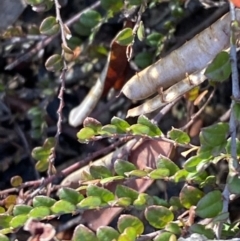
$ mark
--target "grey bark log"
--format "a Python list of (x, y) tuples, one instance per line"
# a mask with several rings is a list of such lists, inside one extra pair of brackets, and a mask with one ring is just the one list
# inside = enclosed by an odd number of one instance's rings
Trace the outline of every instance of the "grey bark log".
[(1, 31), (5, 30), (8, 26), (12, 25), (19, 17), (25, 8), (26, 6), (26, 4), (24, 0), (1, 0), (0, 3), (0, 31)]

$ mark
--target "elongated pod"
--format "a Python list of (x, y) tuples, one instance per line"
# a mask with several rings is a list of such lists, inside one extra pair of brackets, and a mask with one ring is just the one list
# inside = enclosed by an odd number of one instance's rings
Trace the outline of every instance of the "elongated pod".
[(69, 115), (69, 124), (72, 126), (76, 127), (82, 124), (84, 120), (92, 111), (101, 97), (104, 87), (106, 77), (109, 63), (109, 61), (108, 60), (104, 68), (96, 82), (80, 105), (72, 109)]
[(132, 116), (137, 116), (155, 111), (155, 110), (164, 106), (173, 101), (184, 94), (189, 91), (196, 86), (200, 85), (207, 77), (204, 75), (205, 69), (196, 72), (170, 87), (160, 95), (161, 94), (159, 94), (153, 98), (144, 102), (143, 104), (132, 109), (128, 110), (127, 117)]
[[(191, 74), (202, 69), (222, 50), (229, 46), (230, 32), (230, 15), (228, 13), (202, 32), (186, 43), (181, 47), (135, 75), (123, 87), (122, 91), (127, 98), (134, 100), (140, 100), (148, 97), (155, 93), (159, 87), (165, 89), (171, 86), (185, 78), (186, 74)], [(240, 10), (236, 10), (237, 21), (240, 21)]]

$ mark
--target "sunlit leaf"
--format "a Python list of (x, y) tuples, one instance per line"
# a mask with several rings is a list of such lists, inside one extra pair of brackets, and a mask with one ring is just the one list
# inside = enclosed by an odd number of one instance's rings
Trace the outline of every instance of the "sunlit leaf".
[(96, 196), (100, 198), (101, 199), (102, 203), (106, 203), (115, 199), (115, 195), (113, 193), (106, 189), (105, 188), (99, 187), (95, 185), (89, 185), (87, 189), (87, 195), (90, 196)]
[(139, 40), (142, 41), (144, 40), (145, 36), (145, 31), (144, 26), (142, 21), (140, 21), (139, 27), (137, 31), (137, 35)]
[(125, 46), (126, 45), (130, 45), (128, 44), (132, 43), (133, 39), (133, 30), (130, 28), (126, 28), (122, 30), (121, 30), (116, 37), (116, 42), (121, 45)]
[(142, 234), (144, 230), (144, 226), (141, 220), (140, 221), (137, 217), (130, 215), (121, 215), (119, 219), (118, 220), (118, 229), (120, 232), (120, 233), (124, 232), (125, 229), (129, 227), (131, 227), (135, 229), (137, 235), (141, 235)]
[(115, 192), (116, 196), (120, 198), (123, 197), (127, 197), (131, 199), (132, 201), (132, 202), (138, 198), (138, 192), (133, 189), (130, 188), (126, 186), (121, 185), (117, 185), (116, 191)]
[(173, 213), (167, 208), (162, 206), (157, 206), (153, 205), (155, 206), (149, 206), (145, 211), (145, 216), (147, 220), (153, 227), (158, 228), (162, 228), (166, 226), (169, 222), (173, 221), (174, 217)]
[(111, 124), (117, 127), (117, 132), (120, 133), (126, 133), (127, 129), (128, 128), (130, 127), (129, 123), (126, 121), (118, 117), (116, 117), (114, 116), (111, 120)]
[(5, 214), (0, 214), (0, 227), (2, 228), (6, 228), (10, 227), (10, 223), (13, 217), (9, 215)]
[(102, 203), (101, 199), (99, 197), (95, 196), (87, 196), (89, 197), (85, 198), (78, 204), (77, 205), (78, 208), (87, 209), (92, 209), (100, 207), (100, 206)]
[(84, 143), (89, 141), (91, 138), (95, 136), (95, 132), (92, 128), (88, 127), (85, 127), (81, 129), (77, 134), (77, 136), (80, 142)]
[(107, 226), (102, 226), (98, 228), (96, 233), (97, 237), (99, 240), (100, 241), (110, 241), (117, 240), (119, 236), (118, 230), (117, 232), (114, 228)]
[(61, 188), (58, 192), (58, 195), (60, 199), (68, 201), (73, 204), (76, 205), (78, 203), (84, 198), (82, 194), (81, 194), (75, 190), (71, 188), (65, 187)]
[(14, 176), (13, 178), (12, 176), (10, 183), (11, 181), (11, 185), (14, 187), (17, 187), (21, 185), (23, 181), (22, 178), (23, 177), (18, 176)]
[(178, 143), (183, 144), (188, 144), (190, 142), (190, 138), (188, 134), (187, 133), (183, 131), (178, 129), (172, 128), (172, 130), (168, 132), (168, 135), (170, 138)]
[(18, 215), (12, 218), (10, 222), (10, 226), (13, 228), (15, 228), (23, 226), (28, 219), (28, 215), (26, 214), (20, 214), (22, 215)]
[(156, 124), (152, 123), (146, 116), (142, 115), (138, 117), (138, 119), (137, 123), (145, 126), (149, 127), (149, 131), (150, 130), (148, 134), (150, 136), (159, 136), (163, 133), (161, 131)]
[(23, 214), (27, 214), (31, 211), (32, 207), (28, 205), (22, 204), (18, 204), (14, 206), (13, 211), (13, 215), (15, 216)]
[(180, 193), (180, 201), (183, 206), (188, 209), (197, 204), (200, 199), (204, 196), (204, 193), (198, 189), (192, 186), (187, 186), (187, 185), (183, 187)]
[(63, 200), (60, 200), (55, 203), (54, 204), (51, 208), (51, 211), (54, 213), (59, 214), (72, 213), (76, 208), (74, 207), (76, 206), (71, 203), (67, 201)]
[(165, 168), (169, 170), (169, 175), (171, 176), (175, 174), (179, 169), (179, 167), (172, 161), (168, 158), (164, 156), (160, 155), (156, 162), (156, 165), (157, 169)]
[(97, 241), (96, 235), (89, 229), (83, 225), (81, 224), (79, 225), (75, 228), (72, 239), (72, 241)]
[(51, 207), (56, 201), (56, 200), (47, 196), (39, 195), (40, 196), (35, 196), (33, 199), (33, 207), (37, 207), (42, 206)]
[(51, 214), (50, 208), (48, 207), (42, 206), (38, 206), (40, 207), (36, 207), (31, 210), (28, 215), (29, 217), (37, 219), (41, 219), (46, 217)]
[(132, 171), (132, 170), (136, 170), (136, 166), (133, 164), (127, 161), (126, 161), (119, 159), (115, 161), (114, 164), (114, 168), (115, 172), (119, 175), (124, 175), (124, 173)]

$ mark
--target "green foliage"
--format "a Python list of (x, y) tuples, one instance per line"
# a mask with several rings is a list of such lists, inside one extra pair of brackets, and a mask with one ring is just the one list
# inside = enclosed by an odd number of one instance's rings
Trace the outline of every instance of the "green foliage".
[(133, 37), (133, 32), (131, 28), (126, 28), (121, 31), (119, 33), (116, 38), (116, 42), (121, 45), (126, 46), (130, 44), (133, 40), (134, 36)]
[(50, 16), (52, 17), (46, 17), (48, 18), (44, 19), (40, 26), (40, 30), (39, 28), (40, 33), (44, 35), (48, 35), (50, 36), (58, 33), (60, 28), (60, 27), (56, 19), (57, 18)]
[[(88, 169), (84, 171), (75, 186), (61, 186), (54, 196), (45, 191), (39, 190), (37, 195), (26, 201), (24, 195), (19, 197), (12, 195), (6, 196), (0, 207), (0, 241), (9, 241), (6, 235), (24, 226), (29, 219), (40, 220), (47, 220), (67, 214), (75, 215), (88, 210), (103, 210), (107, 208), (121, 208), (129, 211), (136, 210), (141, 213), (143, 220), (131, 214), (121, 214), (117, 222), (117, 229), (107, 226), (100, 226), (95, 233), (87, 227), (81, 224), (76, 226), (71, 240), (76, 241), (82, 240), (89, 241), (135, 241), (145, 233), (145, 222), (160, 232), (154, 237), (153, 241), (175, 240), (185, 232), (199, 233), (210, 239), (215, 237), (213, 230), (206, 225), (197, 223), (198, 219), (211, 219), (212, 224), (222, 222), (224, 227), (223, 233), (229, 238), (239, 231), (239, 227), (228, 224), (229, 212), (223, 212), (223, 199), (220, 186), (215, 176), (209, 175), (208, 170), (209, 164), (214, 165), (222, 160), (231, 161), (231, 149), (228, 124), (219, 122), (213, 125), (202, 128), (199, 136), (200, 140), (199, 146), (194, 146), (188, 133), (180, 129), (173, 128), (165, 135), (158, 125), (145, 116), (140, 115), (135, 123), (114, 116), (108, 124), (104, 125), (94, 118), (86, 118), (81, 129), (77, 132), (77, 137), (80, 143), (87, 143), (105, 138), (140, 138), (144, 140), (166, 141), (187, 150), (187, 156), (182, 166), (175, 164), (175, 159), (161, 155), (154, 159), (154, 164), (150, 167), (141, 167), (139, 159), (134, 164), (124, 159), (116, 159), (110, 167), (104, 164), (98, 165), (91, 164)], [(54, 54), (47, 59), (45, 66), (48, 71), (56, 72), (64, 69), (66, 63), (75, 60), (75, 54), (74, 49), (83, 42), (82, 36), (87, 37), (89, 42), (93, 41), (96, 33), (102, 24), (106, 22), (124, 8), (128, 10), (146, 2), (141, 0), (131, 0), (125, 1), (125, 7), (122, 0), (101, 0), (101, 6), (106, 12), (104, 16), (95, 10), (89, 10), (83, 13), (73, 28), (79, 36), (70, 38), (72, 34), (65, 24), (61, 33), (68, 39), (61, 46), (62, 54)], [(116, 43), (125, 46), (131, 46), (134, 42), (135, 34), (142, 43), (146, 42), (147, 48), (151, 48), (135, 54), (134, 61), (139, 68), (144, 68), (152, 63), (154, 56), (152, 49), (158, 54), (165, 40), (169, 37), (174, 30), (174, 24), (172, 20), (165, 23), (165, 27), (170, 30), (167, 36), (153, 31), (145, 37), (144, 23), (140, 22), (137, 29), (125, 28), (119, 32), (116, 38)], [(140, 192), (127, 185), (129, 181), (140, 180), (168, 184), (168, 183), (181, 185), (181, 191), (175, 196), (166, 199), (160, 198), (149, 193)], [(222, 82), (230, 76), (230, 58), (226, 52), (220, 52), (208, 67), (205, 73), (208, 78), (215, 82)], [(36, 169), (41, 172), (49, 171), (49, 160), (56, 145), (56, 138), (47, 138), (42, 147), (35, 147), (32, 151), (32, 157), (37, 160)], [(57, 17), (48, 17), (42, 21), (39, 30), (41, 34), (51, 36), (60, 32), (60, 22)], [(49, 10), (53, 5), (53, 0), (25, 0), (34, 10), (40, 12)], [(240, 181), (238, 173), (230, 173), (227, 180), (229, 193), (240, 195), (239, 187)], [(42, 125), (43, 114), (39, 108), (29, 110), (29, 115), (34, 117), (32, 123), (33, 127), (40, 132)], [(183, 15), (183, 9), (179, 1), (168, 4), (173, 17), (178, 18)], [(16, 177), (11, 180), (12, 185), (17, 191), (24, 192), (21, 177)], [(107, 47), (98, 46), (94, 56), (107, 55)], [(22, 35), (20, 30), (13, 28), (8, 32), (9, 36)], [(235, 103), (233, 107), (234, 114), (239, 120), (239, 103)], [(240, 158), (240, 142), (237, 138), (237, 158)], [(184, 214), (188, 214), (188, 221), (183, 218)], [(157, 3), (152, 0), (150, 4)], [(111, 189), (111, 183), (115, 188)], [(192, 221), (196, 222), (189, 226)], [(49, 175), (56, 174), (48, 172)]]
[(212, 80), (212, 81), (221, 82), (229, 78), (230, 74), (231, 74), (231, 70), (230, 57), (228, 53), (223, 51), (219, 53), (212, 62), (207, 68), (205, 72), (205, 74), (208, 78)]

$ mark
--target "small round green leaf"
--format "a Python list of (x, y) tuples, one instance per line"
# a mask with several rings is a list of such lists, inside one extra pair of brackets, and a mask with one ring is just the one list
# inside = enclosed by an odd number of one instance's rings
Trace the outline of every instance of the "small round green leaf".
[(143, 52), (145, 51), (138, 53), (135, 57), (134, 61), (138, 67), (142, 69), (147, 67), (152, 64), (153, 58), (153, 54), (148, 52)]
[(124, 232), (122, 232), (118, 238), (118, 241), (135, 241), (137, 236), (135, 229), (133, 227), (129, 227), (125, 229)]
[(96, 234), (99, 241), (109, 241), (118, 240), (119, 234), (120, 233), (113, 228), (108, 226), (103, 226), (98, 228)]
[(176, 241), (177, 239), (175, 235), (169, 232), (164, 232), (156, 236), (153, 240), (154, 241)]
[(88, 127), (85, 127), (81, 129), (77, 134), (77, 136), (79, 140), (81, 143), (85, 143), (89, 141), (91, 138), (95, 136), (95, 132), (92, 128)]
[(204, 193), (198, 189), (194, 187), (185, 185), (187, 186), (185, 186), (183, 187), (180, 193), (180, 201), (183, 206), (188, 209), (197, 204), (200, 199), (204, 196)]
[(146, 40), (147, 44), (153, 47), (157, 47), (161, 42), (163, 39), (163, 35), (156, 32), (154, 33), (153, 33), (147, 36)]
[(143, 177), (147, 176), (148, 173), (146, 171), (142, 170), (132, 170), (132, 171), (125, 173), (125, 176), (129, 177), (132, 176), (139, 177)]
[(203, 218), (212, 218), (218, 215), (222, 210), (223, 206), (223, 202), (221, 192), (217, 190), (210, 192), (207, 194), (198, 202), (196, 210), (196, 214), (199, 216)]
[(112, 206), (128, 207), (129, 207), (129, 206), (132, 202), (133, 201), (129, 198), (127, 197), (123, 197), (121, 198), (120, 198), (116, 200), (108, 202), (109, 205)]
[(132, 43), (134, 37), (133, 36), (133, 32), (131, 28), (126, 28), (124, 29), (118, 33), (118, 35), (116, 37), (116, 42), (121, 45), (126, 46)]
[(112, 176), (114, 177), (109, 177), (101, 179), (100, 184), (104, 185), (108, 183), (113, 182), (115, 181), (124, 179), (124, 177), (122, 176)]
[(21, 185), (23, 181), (22, 178), (23, 177), (18, 176), (14, 176), (10, 179), (12, 180), (10, 181), (12, 186), (15, 187), (17, 187)]
[(0, 227), (2, 228), (6, 228), (10, 227), (10, 223), (13, 217), (9, 215), (4, 214), (0, 214)]
[(182, 235), (181, 234), (181, 229), (177, 223), (171, 222), (167, 224), (165, 228), (165, 230), (170, 232), (178, 236)]
[(131, 126), (127, 129), (130, 131), (135, 135), (148, 135), (150, 131), (150, 128), (147, 126), (140, 124), (135, 124)]
[(214, 81), (221, 82), (229, 78), (230, 74), (231, 74), (231, 70), (230, 57), (228, 53), (224, 51), (223, 51), (218, 54), (217, 55), (212, 62), (207, 68), (204, 74), (210, 79)]
[(106, 167), (101, 165), (97, 166), (98, 165), (91, 165), (89, 171), (90, 169), (90, 173), (94, 179), (100, 179), (104, 178), (111, 177), (113, 176), (110, 170)]
[(123, 185), (118, 185), (115, 192), (116, 196), (120, 198), (123, 197), (127, 197), (131, 199), (133, 203), (138, 197), (139, 193), (133, 189)]
[(154, 206), (149, 206), (145, 211), (145, 216), (148, 221), (153, 227), (158, 228), (162, 228), (166, 226), (169, 222), (173, 221), (174, 217), (173, 213), (167, 208), (162, 206), (158, 206), (152, 205)]
[(100, 198), (102, 203), (106, 203), (115, 199), (115, 195), (113, 193), (106, 189), (101, 187), (99, 187), (95, 185), (89, 185), (87, 189), (87, 195), (90, 196), (96, 196)]
[(168, 132), (168, 135), (170, 138), (171, 139), (178, 143), (183, 144), (188, 144), (190, 142), (190, 138), (188, 134), (187, 133), (183, 131), (178, 129), (172, 128), (172, 130)]
[(158, 168), (160, 169), (156, 169), (149, 173), (148, 176), (152, 179), (163, 179), (169, 176), (170, 174), (169, 170), (165, 168)]
[(63, 69), (63, 60), (61, 56), (62, 55), (55, 54), (51, 56), (50, 56), (45, 63), (45, 66), (48, 71), (54, 72), (59, 71)]
[(145, 37), (145, 33), (144, 26), (142, 21), (140, 21), (139, 27), (137, 31), (137, 35), (139, 40), (142, 41), (143, 41)]
[(13, 215), (15, 216), (23, 214), (27, 214), (31, 211), (32, 207), (28, 205), (22, 204), (18, 204), (14, 206), (13, 211)]
[(63, 200), (60, 200), (56, 202), (51, 208), (52, 212), (58, 214), (72, 213), (76, 208), (74, 207), (76, 206), (71, 203), (67, 201)]
[(75, 205), (81, 201), (84, 197), (84, 196), (75, 190), (71, 188), (65, 187), (61, 188), (58, 192), (58, 195), (61, 200), (65, 200)]
[(39, 219), (45, 218), (49, 215), (51, 214), (50, 208), (48, 207), (42, 206), (38, 206), (40, 207), (36, 207), (31, 210), (28, 215), (28, 216), (32, 218)]
[(101, 5), (105, 10), (114, 12), (118, 12), (123, 8), (124, 4), (125, 3), (121, 0), (101, 0)]
[(80, 22), (85, 26), (91, 28), (95, 27), (100, 21), (101, 19), (101, 17), (100, 13), (94, 10), (89, 10), (82, 14), (80, 18)]
[(59, 24), (56, 19), (55, 17), (51, 16), (46, 18), (42, 21), (42, 22), (40, 26), (39, 30), (41, 34), (47, 35), (49, 36), (54, 35), (58, 33), (60, 28)]
[(101, 129), (101, 134), (106, 135), (112, 135), (118, 133), (118, 129), (115, 125), (109, 124), (108, 125), (104, 125)]
[(142, 115), (141, 114), (138, 118), (138, 119), (137, 123), (145, 126), (149, 127), (149, 131), (150, 130), (148, 135), (151, 136), (159, 136), (163, 133), (161, 131), (156, 124), (153, 124), (146, 116)]
[(212, 155), (216, 156), (223, 152), (227, 144), (227, 138), (229, 131), (229, 125), (226, 123), (220, 123), (219, 121), (219, 123), (203, 128), (200, 134), (200, 138), (201, 148), (200, 152), (204, 152), (204, 150), (211, 151), (211, 153)]
[(20, 214), (22, 215), (18, 215), (14, 217), (13, 217), (10, 223), (10, 227), (15, 228), (20, 227), (24, 225), (28, 219), (28, 215), (24, 214)]
[(240, 176), (239, 178), (238, 174), (234, 175), (229, 175), (227, 180), (228, 186), (230, 193), (235, 194), (240, 194)]
[(133, 204), (136, 209), (143, 210), (146, 206), (153, 205), (154, 201), (152, 197), (147, 194), (143, 193), (140, 193), (138, 197), (133, 203)]
[(144, 226), (142, 222), (137, 217), (130, 215), (121, 215), (119, 219), (118, 220), (118, 229), (120, 233), (123, 233), (126, 228), (130, 227), (134, 228), (137, 235), (141, 235), (142, 234), (144, 230)]
[(136, 166), (133, 164), (127, 161), (126, 161), (119, 159), (115, 161), (114, 164), (114, 168), (115, 172), (119, 175), (123, 175), (127, 172), (129, 172), (133, 170), (136, 170)]
[(102, 202), (100, 198), (96, 196), (88, 196), (88, 197), (84, 199), (79, 203), (77, 205), (78, 208), (87, 209), (93, 209), (97, 208), (101, 206)]
[(178, 170), (179, 172), (179, 167), (172, 161), (166, 157), (161, 155), (160, 155), (156, 162), (156, 165), (157, 169), (165, 168), (169, 170), (169, 176), (173, 176)]
[(117, 127), (117, 133), (125, 133), (127, 132), (127, 128), (131, 127), (130, 126), (128, 122), (118, 117), (116, 117), (114, 116), (111, 120), (111, 124)]
[(79, 225), (75, 228), (72, 239), (72, 241), (97, 241), (96, 235), (89, 229), (83, 225), (81, 224)]
[(0, 233), (0, 241), (9, 241), (9, 238), (3, 234)]
[(33, 207), (37, 207), (42, 206), (50, 207), (57, 201), (54, 199), (46, 196), (40, 195), (35, 197), (34, 196), (33, 203)]

